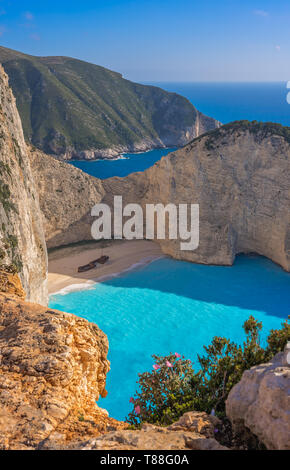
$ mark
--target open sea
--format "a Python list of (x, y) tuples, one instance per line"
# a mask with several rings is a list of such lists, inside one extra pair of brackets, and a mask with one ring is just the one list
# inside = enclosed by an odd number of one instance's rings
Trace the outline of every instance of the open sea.
[[(134, 394), (139, 373), (152, 368), (151, 354), (166, 355), (171, 352), (180, 352), (196, 364), (197, 354), (203, 353), (203, 346), (209, 344), (214, 336), (225, 336), (239, 343), (244, 339), (242, 324), (250, 315), (254, 315), (264, 326), (261, 339), (263, 343), (271, 328), (278, 328), (290, 312), (290, 276), (278, 266), (263, 257), (242, 255), (237, 257), (234, 267), (203, 266), (164, 258), (122, 274), (118, 277), (96, 284), (88, 289), (56, 294), (50, 297), (50, 307), (73, 313), (96, 323), (107, 335), (110, 343), (109, 356), (111, 368), (107, 378), (108, 397), (99, 401), (100, 406), (106, 408), (112, 417), (123, 420), (130, 410), (129, 398)], [(157, 85), (169, 91), (176, 92), (188, 98), (200, 111), (225, 123), (239, 119), (271, 121), (290, 126), (290, 106), (286, 101), (287, 91), (285, 83), (159, 83)], [(85, 172), (102, 179), (114, 176), (125, 176), (133, 172), (145, 170), (173, 149), (161, 149), (139, 154), (124, 154), (121, 159), (90, 162), (70, 162)]]
[(162, 82), (153, 84), (171, 92), (175, 92), (187, 98), (199, 110), (205, 114), (218, 120), (224, 124), (237, 120), (254, 120), (267, 122), (268, 121), (279, 123), (286, 126), (290, 126), (290, 105), (287, 101), (287, 95), (290, 91), (287, 87), (287, 82), (245, 82), (211, 83), (207, 82), (201, 83), (181, 83)]
[[(247, 120), (270, 121), (280, 123), (286, 126), (290, 126), (290, 105), (286, 100), (288, 91), (285, 82), (263, 83), (187, 83), (162, 82), (160, 83), (145, 83), (158, 86), (168, 91), (178, 93), (185, 97), (203, 113), (216, 119), (225, 124), (237, 120)], [(84, 161), (71, 161), (72, 164), (93, 176), (103, 179), (115, 176), (122, 177), (134, 172), (146, 170), (165, 155), (176, 148), (169, 149), (158, 149), (143, 153), (135, 154), (125, 154), (119, 159), (114, 160)]]

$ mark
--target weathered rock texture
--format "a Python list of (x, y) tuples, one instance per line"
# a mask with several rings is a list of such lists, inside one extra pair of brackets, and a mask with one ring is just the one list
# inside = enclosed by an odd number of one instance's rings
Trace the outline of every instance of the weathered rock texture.
[(250, 431), (253, 434), (269, 449), (283, 450), (290, 449), (290, 342), (284, 353), (277, 354), (270, 363), (260, 365), (252, 368), (244, 373), (241, 380), (230, 392), (226, 405), (226, 412), (233, 425), (234, 430), (239, 434)]
[(78, 448), (85, 450), (228, 450), (227, 448), (219, 444), (215, 438), (215, 427), (219, 425), (219, 421), (216, 417), (209, 416), (205, 413), (195, 412), (188, 412), (179, 419), (180, 420), (167, 428), (146, 424), (145, 423), (140, 431), (122, 430), (105, 434), (104, 436), (91, 440), (84, 444), (79, 445)]
[(107, 417), (107, 413), (99, 408), (96, 403), (100, 395), (105, 396), (106, 375), (109, 369), (109, 363), (107, 359), (108, 341), (104, 333), (95, 325), (73, 315), (56, 311), (52, 311), (38, 305), (25, 302), (0, 294), (0, 449), (11, 449), (40, 448), (49, 439), (60, 442), (64, 445), (71, 440), (97, 436), (109, 426), (114, 429), (125, 425)]
[(0, 66), (0, 264), (14, 264), (19, 271), (23, 286), (29, 300), (45, 304), (47, 300), (46, 278), (47, 274), (47, 255), (37, 192), (35, 187), (30, 165), (30, 161), (22, 130), (21, 122), (16, 107), (15, 100), (9, 87), (7, 76)]
[(265, 256), (280, 264), (286, 270), (290, 270), (290, 195), (289, 182), (290, 160), (290, 130), (286, 128), (284, 136), (280, 126), (238, 122), (223, 127), (197, 139), (183, 148), (166, 157), (145, 172), (132, 174), (126, 178), (105, 180), (106, 200), (111, 203), (111, 194), (123, 195), (124, 203), (135, 202), (142, 204), (149, 203), (200, 204), (200, 241), (198, 249), (194, 251), (180, 251), (180, 240), (159, 240), (163, 252), (176, 258), (206, 264), (229, 265), (233, 263), (236, 254), (254, 252)]
[(5, 270), (4, 266), (0, 271), (0, 292), (3, 293), (9, 294), (20, 298), (25, 301), (26, 295), (26, 294), (22, 286), (21, 280), (17, 274), (13, 272), (11, 273), (7, 272), (7, 267)]
[(96, 203), (100, 202), (104, 194), (104, 190), (101, 181), (66, 163), (62, 163), (51, 156), (44, 154), (40, 151), (34, 148), (30, 151), (32, 167), (38, 191), (43, 218), (43, 223), (48, 247), (60, 246), (84, 240), (91, 240), (91, 225), (93, 220), (90, 215), (90, 210)]
[[(145, 203), (200, 204), (200, 244), (196, 251), (180, 251), (180, 240), (158, 240), (164, 252), (176, 258), (205, 264), (232, 265), (236, 254), (253, 252), (266, 256), (279, 264), (286, 270), (290, 270), (290, 230), (289, 226), (290, 210), (289, 172), (290, 168), (290, 130), (279, 125), (238, 122), (223, 127), (197, 139), (183, 148), (167, 156), (143, 173), (136, 173), (124, 178), (111, 178), (102, 182), (102, 191), (100, 181), (68, 166), (64, 166), (42, 157), (45, 163), (33, 163), (36, 181), (40, 181), (41, 207), (47, 221), (53, 220), (54, 227), (46, 221), (46, 236), (49, 246), (57, 246), (68, 241), (80, 241), (89, 239), (91, 226), (94, 219), (90, 216), (90, 210), (95, 203), (105, 202), (112, 206), (113, 195), (122, 195), (124, 203), (140, 203), (145, 210)], [(63, 191), (59, 192), (50, 189), (59, 187)], [(82, 192), (78, 186), (85, 188)], [(72, 208), (72, 200), (76, 210)]]
[(157, 87), (141, 85), (124, 79), (120, 74), (93, 64), (67, 57), (35, 57), (0, 46), (0, 60), (9, 76), (11, 86), (15, 95), (20, 115), (22, 119), (25, 137), (28, 141), (45, 152), (64, 159), (83, 159), (110, 158), (124, 152), (133, 152), (163, 147), (168, 147), (184, 145), (201, 133), (218, 127), (220, 123), (198, 111), (187, 99), (175, 93), (170, 93)]

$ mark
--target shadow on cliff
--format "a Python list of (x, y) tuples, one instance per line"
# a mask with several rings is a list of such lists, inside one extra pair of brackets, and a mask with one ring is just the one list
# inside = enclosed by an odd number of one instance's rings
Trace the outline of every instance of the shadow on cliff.
[[(149, 289), (172, 294), (182, 297), (186, 297), (196, 300), (229, 306), (233, 306), (249, 310), (262, 311), (269, 315), (275, 316), (285, 320), (290, 311), (290, 275), (284, 271), (280, 267), (264, 257), (256, 255), (238, 255), (233, 267), (212, 266), (200, 265), (181, 261), (177, 261), (167, 258), (156, 261), (149, 265), (116, 278), (104, 281), (105, 285), (117, 288), (128, 288)], [(145, 301), (141, 296), (140, 303)]]

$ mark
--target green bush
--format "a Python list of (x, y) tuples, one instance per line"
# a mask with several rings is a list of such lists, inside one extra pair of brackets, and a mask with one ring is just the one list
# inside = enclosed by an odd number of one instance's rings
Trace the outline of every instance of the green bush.
[(18, 272), (17, 267), (13, 264), (8, 265), (6, 264), (0, 264), (0, 271), (11, 274), (17, 274)]
[(204, 347), (205, 356), (198, 356), (199, 370), (195, 372), (190, 361), (176, 354), (171, 354), (165, 357), (153, 356), (155, 362), (153, 371), (139, 374), (139, 389), (130, 401), (133, 405), (133, 410), (126, 419), (131, 425), (138, 426), (143, 422), (168, 425), (175, 421), (186, 412), (194, 410), (210, 413), (213, 409), (216, 415), (221, 417), (225, 416), (225, 402), (232, 387), (239, 382), (244, 371), (254, 366), (268, 361), (278, 352), (282, 351), (290, 339), (290, 326), (287, 321), (281, 325), (281, 330), (271, 330), (265, 349), (260, 345), (259, 334), (263, 325), (252, 316), (242, 325), (247, 337), (241, 346), (227, 339), (222, 337), (214, 337), (211, 344)]
[(9, 211), (12, 210), (16, 211), (16, 209), (13, 203), (10, 199), (11, 199), (11, 193), (8, 185), (1, 180), (0, 181), (0, 204), (2, 204), (7, 215)]

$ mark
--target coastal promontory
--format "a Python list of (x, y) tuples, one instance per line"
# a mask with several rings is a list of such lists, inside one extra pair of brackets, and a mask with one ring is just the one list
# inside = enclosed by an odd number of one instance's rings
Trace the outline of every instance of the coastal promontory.
[(125, 152), (137, 152), (155, 148), (179, 146), (186, 144), (193, 138), (220, 125), (218, 121), (201, 113), (185, 98), (175, 93), (170, 93), (158, 87), (138, 84), (124, 79), (120, 73), (114, 72), (103, 67), (68, 57), (35, 57), (0, 46), (0, 61), (9, 77), (9, 82), (17, 101), (17, 105), (22, 121), (26, 141), (43, 151), (61, 159), (83, 159), (110, 158)]
[[(163, 252), (175, 258), (205, 264), (232, 265), (238, 253), (256, 253), (267, 257), (280, 265), (287, 271), (290, 267), (290, 231), (289, 227), (290, 209), (289, 173), (290, 169), (290, 129), (276, 124), (238, 121), (199, 137), (184, 147), (164, 157), (152, 167), (141, 173), (135, 173), (123, 178), (116, 177), (101, 181), (80, 171), (37, 152), (33, 153), (32, 164), (35, 180), (39, 189), (41, 210), (44, 214), (48, 247), (55, 247), (70, 242), (76, 242), (91, 239), (91, 226), (94, 220), (90, 213), (94, 204), (104, 202), (113, 207), (113, 199), (115, 195), (123, 196), (123, 205), (130, 203), (140, 204), (145, 211), (145, 204), (200, 204), (200, 241), (198, 249), (194, 251), (181, 251), (180, 240), (155, 240), (161, 247)], [(50, 220), (54, 220), (53, 227), (50, 226)]]

